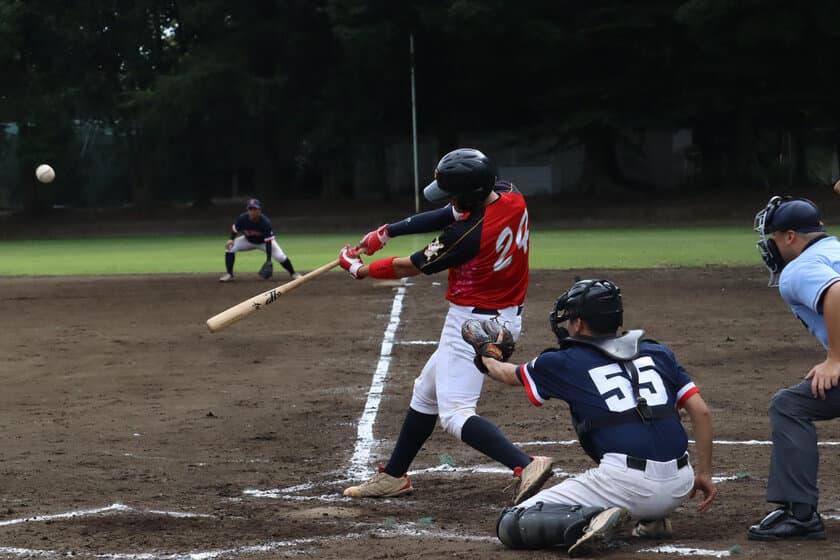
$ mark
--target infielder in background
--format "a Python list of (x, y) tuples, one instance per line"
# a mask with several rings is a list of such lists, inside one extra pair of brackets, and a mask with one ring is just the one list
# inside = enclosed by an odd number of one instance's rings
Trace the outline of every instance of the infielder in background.
[[(712, 425), (710, 412), (696, 387), (669, 347), (642, 337), (645, 331), (633, 330), (617, 335), (623, 321), (623, 304), (619, 288), (608, 280), (580, 280), (556, 300), (549, 321), (561, 347), (547, 350), (529, 362), (518, 366), (489, 357), (485, 344), (493, 345), (500, 327), (482, 322), (483, 338), (475, 338), (476, 325), (464, 324), (464, 338), (472, 343), (490, 378), (514, 386), (522, 386), (535, 407), (552, 398), (566, 401), (581, 445), (598, 466), (542, 491), (517, 506), (505, 509), (497, 522), (497, 536), (508, 548), (535, 549), (566, 545), (571, 556), (595, 553), (610, 545), (614, 533), (629, 516), (637, 521), (633, 536), (657, 539), (669, 538), (673, 532), (667, 516), (699, 490), (704, 496), (696, 510), (707, 511), (718, 493), (712, 479)], [(677, 410), (682, 407), (689, 413), (696, 442), (696, 473), (692, 468), (687, 451), (688, 439)], [(568, 320), (568, 330), (560, 325)]]
[[(496, 167), (486, 155), (476, 149), (464, 148), (450, 152), (439, 161), (435, 171), (435, 180), (424, 189), (424, 197), (431, 202), (451, 201), (446, 207), (418, 214), (368, 233), (356, 248), (345, 247), (340, 253), (340, 265), (355, 278), (394, 279), (448, 270), (448, 310), (438, 346), (415, 381), (410, 404), (390, 460), (368, 482), (345, 489), (344, 495), (354, 497), (395, 497), (413, 490), (407, 472), (416, 455), (433, 432), (438, 418), (446, 431), (487, 456), (511, 469), (518, 482), (515, 504), (535, 493), (552, 474), (553, 460), (547, 457), (531, 457), (512, 444), (494, 424), (475, 413), (484, 378), (475, 368), (472, 349), (460, 336), (461, 323), (470, 318), (493, 317), (507, 325), (516, 337), (520, 333), (523, 304), (528, 286), (529, 219), (525, 199), (509, 181), (497, 181)], [(390, 238), (402, 235), (438, 231), (443, 232), (422, 250), (406, 257), (387, 257), (367, 265), (362, 263), (358, 253), (373, 254), (384, 246)]]
[(263, 279), (270, 279), (273, 273), (272, 257), (280, 263), (288, 272), (293, 280), (302, 276), (295, 271), (291, 261), (281, 248), (276, 241), (271, 222), (268, 217), (262, 213), (260, 200), (252, 198), (247, 201), (246, 212), (240, 214), (232, 227), (230, 238), (225, 244), (225, 260), (226, 272), (218, 281), (223, 282), (229, 282), (233, 280), (233, 272), (236, 252), (263, 249), (266, 254), (266, 260), (258, 273)]
[(771, 400), (769, 408), (773, 444), (771, 452), (766, 501), (781, 505), (748, 530), (748, 538), (755, 540), (775, 540), (796, 538), (825, 539), (825, 529), (818, 510), (818, 471), (819, 455), (815, 422), (837, 418), (840, 414), (840, 390), (836, 389), (840, 375), (840, 245), (837, 238), (826, 233), (817, 206), (809, 200), (774, 196), (756, 216), (754, 226), (760, 237), (757, 246), (765, 264), (770, 272), (769, 286), (778, 286), (782, 298), (811, 333), (816, 336), (827, 352), (825, 360), (811, 368), (802, 382), (777, 392)]

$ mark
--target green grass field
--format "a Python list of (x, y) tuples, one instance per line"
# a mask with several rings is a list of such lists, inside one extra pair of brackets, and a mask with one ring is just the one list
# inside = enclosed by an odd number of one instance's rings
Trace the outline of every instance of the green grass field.
[[(532, 231), (530, 264), (533, 269), (610, 268), (651, 268), (720, 265), (762, 265), (755, 247), (757, 236), (749, 227), (722, 227)], [(85, 275), (224, 272), (224, 237), (131, 237), (102, 239), (71, 239), (0, 242), (0, 275)], [(358, 240), (358, 233), (280, 235), (278, 241), (298, 270), (307, 271), (335, 259), (341, 245)], [(382, 256), (396, 255), (403, 256), (423, 247), (433, 235), (394, 238), (381, 252)], [(236, 269), (238, 273), (256, 272), (264, 259), (262, 251), (237, 253)], [(274, 273), (283, 273), (278, 265)]]

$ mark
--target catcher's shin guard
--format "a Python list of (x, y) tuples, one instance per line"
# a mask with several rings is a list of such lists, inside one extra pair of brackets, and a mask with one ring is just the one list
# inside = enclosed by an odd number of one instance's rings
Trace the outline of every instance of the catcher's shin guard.
[(577, 541), (593, 516), (603, 511), (603, 508), (560, 504), (544, 504), (539, 501), (536, 505), (526, 508), (511, 507), (504, 509), (497, 522), (497, 536), (506, 547), (514, 549), (541, 549), (561, 545), (569, 546)]

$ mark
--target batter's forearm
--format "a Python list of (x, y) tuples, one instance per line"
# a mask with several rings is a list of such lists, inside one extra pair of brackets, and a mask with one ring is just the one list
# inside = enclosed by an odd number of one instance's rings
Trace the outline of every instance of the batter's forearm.
[[(420, 271), (411, 261), (409, 257), (396, 257), (398, 258), (381, 259), (379, 262), (389, 261), (389, 269), (387, 273), (376, 277), (382, 278), (401, 278), (410, 277), (418, 275)], [(371, 265), (366, 264), (360, 267), (356, 273), (356, 278), (361, 279), (371, 276)]]

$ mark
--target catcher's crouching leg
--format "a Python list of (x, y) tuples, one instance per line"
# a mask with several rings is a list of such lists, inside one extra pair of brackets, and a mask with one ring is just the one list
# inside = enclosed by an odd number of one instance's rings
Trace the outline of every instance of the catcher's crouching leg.
[(559, 545), (570, 546), (578, 540), (592, 517), (603, 511), (603, 508), (560, 504), (545, 504), (539, 502), (535, 505), (527, 508), (511, 507), (503, 510), (497, 522), (497, 536), (506, 547), (514, 549), (542, 549)]

